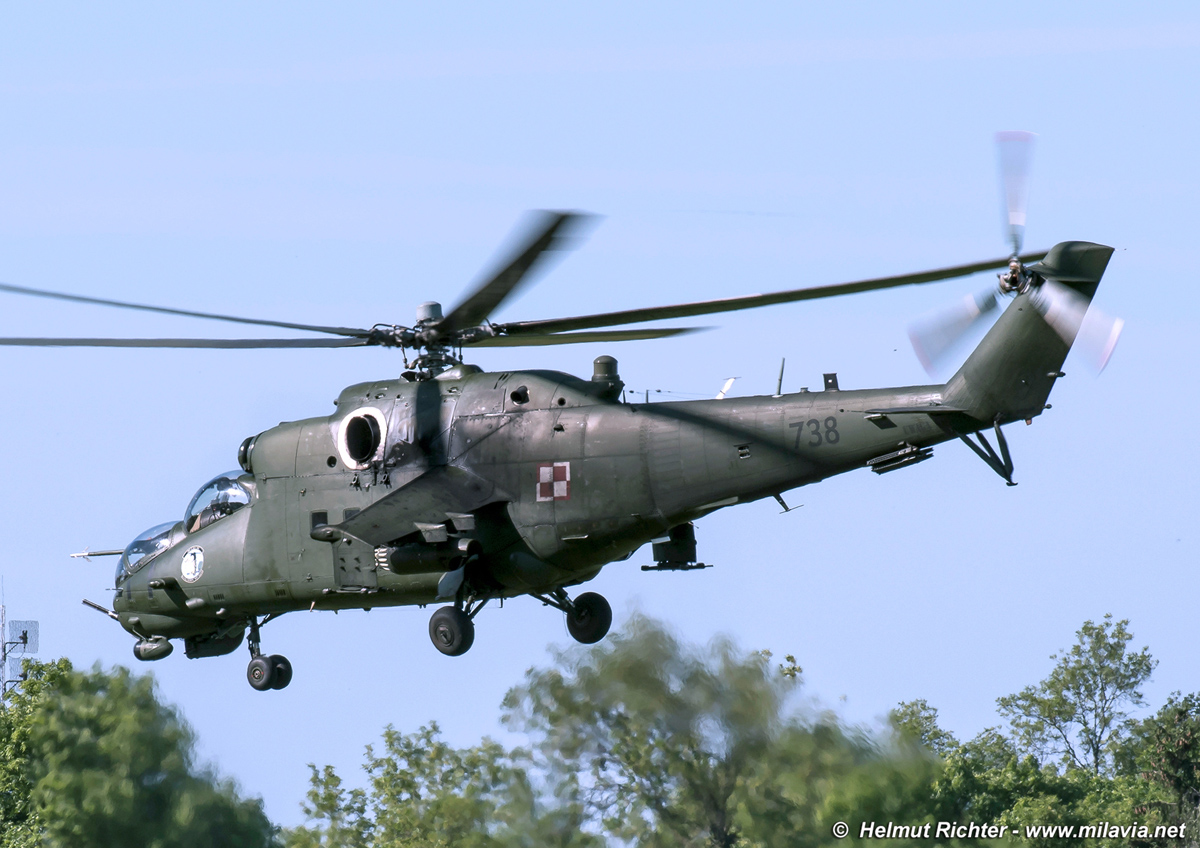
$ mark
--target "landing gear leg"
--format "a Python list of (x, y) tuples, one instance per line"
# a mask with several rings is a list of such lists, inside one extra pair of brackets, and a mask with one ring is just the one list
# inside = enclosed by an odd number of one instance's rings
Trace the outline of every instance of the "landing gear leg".
[(552, 606), (565, 612), (568, 631), (575, 640), (584, 644), (593, 644), (603, 639), (610, 629), (612, 621), (612, 612), (610, 604), (602, 595), (592, 592), (583, 593), (572, 601), (563, 588), (558, 588), (549, 595), (533, 595), (545, 604)]
[(1017, 485), (1012, 479), (1014, 467), (1006, 439), (1001, 429), (1000, 422), (1001, 418), (998, 414), (994, 422), (994, 430), (999, 448), (999, 454), (994, 450), (981, 430), (977, 434), (980, 445), (975, 444), (968, 436), (957, 432), (958, 437), (965, 443), (991, 468), (1006, 481), (1009, 487)]
[(248, 645), (251, 656), (247, 669), (247, 677), (251, 686), (257, 690), (264, 691), (271, 689), (284, 689), (292, 680), (292, 667), (287, 658), (281, 655), (264, 655), (261, 650), (260, 628), (278, 615), (273, 614), (266, 617), (260, 623), (256, 616), (251, 618)]

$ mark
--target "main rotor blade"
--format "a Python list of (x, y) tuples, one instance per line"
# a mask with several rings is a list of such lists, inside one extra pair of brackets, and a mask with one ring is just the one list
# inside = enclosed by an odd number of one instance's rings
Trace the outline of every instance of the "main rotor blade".
[(371, 331), (366, 329), (320, 326), (279, 321), (247, 318), (127, 302), (30, 288), (0, 283), (0, 291), (75, 302), (199, 318), (239, 323), (327, 333), (337, 335), (363, 337), (370, 335)]
[(996, 138), (1003, 195), (1006, 226), (1005, 234), (1014, 255), (1019, 254), (1023, 242), (1027, 215), (1029, 174), (1035, 134), (1023, 131), (1005, 131), (996, 134)]
[(332, 348), (366, 346), (372, 344), (368, 339), (362, 338), (266, 339), (174, 339), (168, 338), (148, 339), (94, 338), (0, 338), (0, 346), (71, 347), (163, 348), (221, 348), (225, 349), (282, 348)]
[(523, 334), (515, 336), (501, 336), (486, 338), (468, 345), (472, 347), (507, 347), (557, 345), (581, 343), (599, 343), (663, 338), (698, 332), (708, 328), (693, 328), (685, 327), (630, 330), (582, 332), (559, 334)]
[(481, 324), (525, 281), (546, 251), (566, 249), (571, 246), (571, 236), (579, 232), (582, 224), (595, 216), (574, 212), (539, 212), (530, 222), (517, 250), (510, 260), (449, 313), (435, 327), (444, 335)]
[[(498, 329), (512, 336), (528, 333), (553, 333), (649, 321), (741, 310), (797, 301), (824, 298), (901, 286), (934, 282), (1007, 266), (1009, 257), (984, 262), (955, 266), (938, 270), (778, 292), (658, 307), (628, 310), (577, 317), (518, 322), (496, 325)], [(1045, 251), (1021, 255), (1022, 262), (1033, 262), (1045, 257)]]
[(987, 291), (967, 296), (957, 304), (926, 319), (917, 322), (910, 326), (909, 335), (914, 351), (928, 373), (933, 374), (940, 359), (966, 334), (997, 307), (997, 289), (993, 287)]

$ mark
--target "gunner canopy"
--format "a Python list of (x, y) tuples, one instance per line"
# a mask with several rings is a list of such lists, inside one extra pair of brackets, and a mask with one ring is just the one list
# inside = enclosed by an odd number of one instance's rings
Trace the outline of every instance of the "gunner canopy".
[(155, 557), (172, 545), (172, 531), (176, 526), (176, 522), (169, 522), (152, 527), (138, 535), (125, 549), (117, 567), (116, 580), (118, 584), (128, 576), (147, 564)]

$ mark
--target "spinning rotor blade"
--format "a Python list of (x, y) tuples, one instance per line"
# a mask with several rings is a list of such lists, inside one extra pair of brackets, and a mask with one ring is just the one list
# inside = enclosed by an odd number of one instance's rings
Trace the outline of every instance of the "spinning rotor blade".
[(998, 292), (993, 288), (984, 292), (967, 296), (958, 304), (925, 320), (914, 323), (909, 329), (909, 336), (915, 352), (928, 373), (933, 374), (939, 361), (954, 344), (995, 309), (998, 304)]
[(1090, 306), (1089, 300), (1071, 288), (1053, 280), (1047, 280), (1030, 299), (1046, 321), (1068, 345), (1076, 344), (1087, 363), (1098, 373), (1102, 372), (1111, 357), (1123, 328), (1124, 322)]
[(0, 284), (0, 291), (61, 300), (168, 314), (247, 324), (278, 327), (282, 328), (358, 337), (365, 337), (371, 334), (370, 330), (365, 329), (311, 325), (279, 321), (247, 318), (148, 305), (63, 293), (4, 284)]
[(1029, 175), (1035, 133), (1020, 131), (998, 132), (996, 136), (1001, 180), (1004, 198), (1006, 229), (1005, 235), (1012, 248), (1013, 255), (1020, 254), (1026, 223)]
[(173, 348), (226, 348), (230, 349), (279, 348), (332, 348), (365, 346), (373, 343), (365, 338), (260, 339), (168, 339), (74, 338), (0, 338), (0, 346), (75, 347)]
[(567, 249), (572, 246), (571, 236), (579, 233), (584, 223), (594, 216), (573, 212), (539, 212), (529, 226), (528, 232), (520, 242), (522, 246), (501, 270), (495, 273), (439, 322), (434, 326), (441, 334), (446, 335), (482, 324), (526, 279), (547, 251)]
[(1073, 344), (1088, 308), (1088, 300), (1073, 290), (1053, 280), (1047, 280), (1035, 292), (1031, 298), (1035, 306), (1044, 319), (1068, 345)]
[[(1029, 174), (1034, 134), (1022, 131), (1007, 131), (996, 133), (997, 152), (1004, 204), (1005, 236), (1011, 247), (1011, 258), (1023, 266), (1032, 260), (1020, 253), (1026, 225)], [(968, 296), (963, 302), (932, 317), (911, 325), (909, 335), (915, 352), (927, 372), (933, 375), (939, 360), (982, 319), (996, 308), (999, 291), (992, 289), (981, 294)], [(1024, 272), (1018, 269), (1013, 274), (1020, 275)]]
[(707, 328), (666, 328), (631, 330), (581, 332), (557, 334), (522, 334), (514, 336), (498, 336), (467, 344), (472, 347), (507, 347), (555, 345), (581, 343), (596, 343), (663, 338), (697, 332)]
[(1111, 316), (1094, 307), (1090, 307), (1082, 323), (1077, 340), (1077, 345), (1097, 375), (1103, 371), (1112, 355), (1124, 327), (1124, 320)]
[[(778, 292), (658, 307), (628, 310), (575, 317), (509, 323), (495, 326), (510, 337), (532, 333), (554, 333), (641, 322), (741, 310), (797, 301), (824, 298), (907, 285), (927, 283), (969, 275), (1006, 266), (1009, 260), (1004, 258), (931, 271)], [(1031, 262), (1042, 258), (1047, 254), (1039, 252), (1022, 255), (1022, 261)]]

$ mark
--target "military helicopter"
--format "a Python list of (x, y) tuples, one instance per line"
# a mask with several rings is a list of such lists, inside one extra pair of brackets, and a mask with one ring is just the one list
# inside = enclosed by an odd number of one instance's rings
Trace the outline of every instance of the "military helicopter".
[[(249, 641), (248, 681), (257, 690), (283, 689), (293, 677), (289, 660), (262, 650), (261, 629), (288, 611), (442, 604), (429, 618), (429, 636), (438, 652), (459, 656), (473, 646), (476, 614), (489, 602), (529, 595), (565, 613), (569, 633), (582, 644), (598, 642), (612, 625), (612, 607), (597, 592), (567, 593), (651, 542), (655, 571), (700, 569), (693, 522), (718, 509), (771, 496), (784, 503), (783, 492), (861, 467), (885, 474), (926, 461), (938, 443), (960, 439), (1011, 486), (1014, 467), (1001, 426), (1041, 415), (1113, 250), (1080, 240), (1059, 243), (1047, 252), (1022, 253), (1023, 200), (1009, 198), (1011, 256), (931, 271), (759, 295), (545, 320), (492, 323), (489, 318), (549, 252), (566, 246), (587, 218), (574, 212), (541, 212), (509, 260), (446, 314), (437, 302), (422, 303), (413, 326), (331, 327), (199, 312), (3, 285), (8, 292), (100, 305), (311, 332), (319, 336), (287, 339), (3, 338), (0, 345), (231, 348), (395, 347), (407, 366), (399, 378), (354, 384), (341, 391), (332, 414), (279, 425), (245, 439), (237, 450), (238, 470), (216, 476), (200, 488), (179, 519), (153, 526), (120, 550), (84, 553), (118, 556), (113, 610), (85, 599), (133, 635), (138, 660), (162, 660), (180, 639), (189, 658), (226, 655)], [(835, 374), (826, 374), (823, 391), (693, 401), (642, 403), (626, 398), (615, 358), (598, 356), (590, 380), (550, 370), (487, 372), (462, 360), (465, 348), (607, 342), (675, 336), (690, 328), (599, 329), (662, 319), (688, 317), (949, 279), (1001, 268), (999, 286), (913, 333), (923, 358), (937, 357), (957, 334), (1006, 296), (1012, 302), (947, 383), (842, 392)], [(1120, 327), (1111, 321), (1101, 354), (1107, 359)]]

